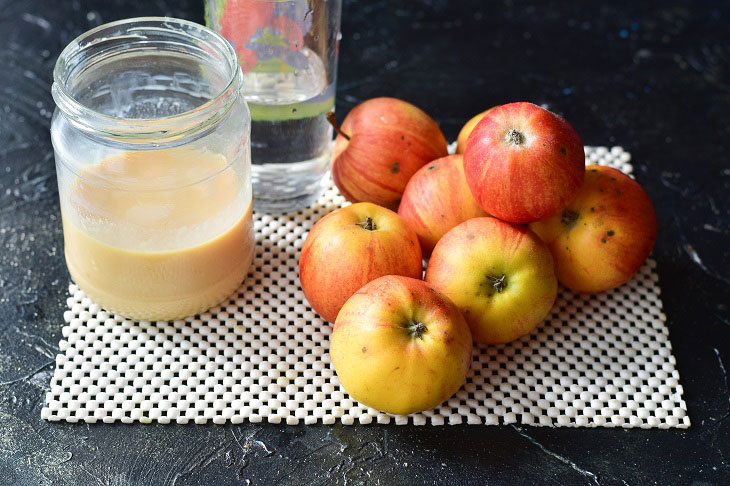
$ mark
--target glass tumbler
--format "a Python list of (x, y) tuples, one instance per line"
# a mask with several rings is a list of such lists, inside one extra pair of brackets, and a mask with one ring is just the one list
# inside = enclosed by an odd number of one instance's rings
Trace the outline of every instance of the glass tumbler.
[(250, 114), (240, 90), (242, 75), (235, 52), (227, 41), (208, 28), (186, 21), (167, 18), (136, 18), (103, 25), (80, 36), (64, 49), (55, 66), (52, 93), (57, 106), (52, 121), (51, 134), (54, 147), (67, 266), (75, 283), (101, 307), (129, 318), (145, 320), (171, 320), (199, 313), (219, 303), (239, 287), (250, 266), (254, 247), (250, 169)]
[(327, 112), (334, 110), (338, 47), (340, 32), (341, 0), (206, 0), (206, 19), (209, 26), (222, 34), (234, 46), (244, 73), (243, 91), (250, 108), (252, 121), (251, 144), (253, 167), (254, 209), (270, 212), (286, 212), (310, 206), (324, 190), (331, 154), (332, 129), (327, 120)]

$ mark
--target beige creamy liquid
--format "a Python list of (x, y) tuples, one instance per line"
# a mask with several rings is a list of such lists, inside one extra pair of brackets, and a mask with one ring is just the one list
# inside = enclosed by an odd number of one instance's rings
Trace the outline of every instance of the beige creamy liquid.
[[(181, 148), (151, 152), (129, 152), (109, 158), (87, 168), (62, 191), (62, 209), (66, 262), (72, 278), (93, 300), (106, 309), (131, 318), (149, 320), (171, 320), (199, 313), (219, 303), (239, 287), (246, 275), (253, 256), (253, 230), (250, 192), (222, 155)], [(179, 189), (159, 189), (172, 186)], [(109, 189), (111, 183), (118, 189)]]

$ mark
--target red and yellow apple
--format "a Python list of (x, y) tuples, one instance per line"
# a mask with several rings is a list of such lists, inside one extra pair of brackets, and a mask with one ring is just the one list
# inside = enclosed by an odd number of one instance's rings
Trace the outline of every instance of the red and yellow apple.
[(561, 117), (531, 103), (519, 102), (499, 106), (489, 111), (475, 127), (468, 139), (464, 155), (464, 168), (467, 181), (477, 201), (490, 214), (502, 220), (514, 223), (529, 223), (561, 212), (581, 185), (585, 170), (584, 148), (578, 134), (568, 122)]
[(647, 258), (656, 240), (657, 234), (657, 222), (654, 207), (648, 195), (638, 183), (618, 170), (603, 166), (592, 166), (586, 169), (585, 181), (573, 199), (561, 213), (529, 225), (549, 247), (554, 257), (558, 280), (567, 287), (576, 291), (588, 293), (597, 293), (619, 286), (631, 279)]
[(491, 217), (470, 219), (455, 227), (440, 239), (431, 256), (426, 272), (426, 282), (452, 300), (462, 312), (470, 328), (475, 341), (488, 344), (508, 342), (528, 334), (542, 322), (550, 311), (556, 298), (558, 285), (551, 254), (546, 245), (528, 228), (507, 223)]
[(312, 307), (324, 320), (334, 322), (340, 309), (349, 297), (369, 281), (385, 275), (401, 275), (420, 279), (422, 272), (422, 255), (417, 236), (400, 218), (395, 212), (371, 203), (359, 203), (335, 210), (318, 221), (312, 228), (303, 245), (299, 262), (299, 274), (301, 286), (305, 296)]
[(451, 155), (433, 161), (418, 170), (412, 177), (406, 187), (397, 213), (417, 235), (424, 254), (430, 254), (439, 239), (453, 227), (469, 219), (488, 215), (473, 197), (464, 177), (462, 155)]
[(457, 143), (456, 154), (463, 154), (465, 149), (468, 138), (474, 128), (481, 120), (493, 107), (476, 115), (467, 121), (460, 131), (457, 138)]
[(334, 145), (331, 169), (333, 179), (340, 192), (351, 202), (365, 201), (395, 209), (409, 179), (423, 165), (433, 160), (447, 155), (447, 144), (443, 134), (435, 121), (419, 108), (407, 102), (392, 98), (374, 98), (361, 103), (351, 110), (341, 125)]
[(335, 323), (330, 345), (330, 356), (341, 384), (352, 398), (368, 406), (384, 412), (396, 414), (409, 414), (433, 408), (452, 396), (464, 384), (472, 355), (472, 338), (468, 327), (457, 307), (449, 300), (423, 281), (399, 276), (384, 276), (369, 283), (355, 293), (343, 306)]

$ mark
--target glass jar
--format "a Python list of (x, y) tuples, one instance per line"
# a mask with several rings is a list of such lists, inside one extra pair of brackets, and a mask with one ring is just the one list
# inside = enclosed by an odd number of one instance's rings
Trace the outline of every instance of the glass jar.
[(52, 93), (57, 106), (50, 131), (54, 148), (68, 270), (76, 284), (101, 307), (129, 318), (148, 320), (170, 320), (196, 314), (219, 303), (239, 287), (248, 272), (254, 251), (250, 149), (250, 113), (241, 92), (242, 75), (234, 49), (223, 37), (198, 24), (170, 18), (136, 18), (105, 24), (80, 36), (64, 49), (55, 66)]
[(243, 91), (252, 114), (252, 147), (254, 206), (257, 210), (276, 213), (292, 211), (312, 206), (329, 184), (328, 174), (332, 152), (333, 129), (326, 117), (334, 108), (340, 34), (341, 0), (205, 0), (207, 24), (231, 42), (237, 54), (244, 73)]

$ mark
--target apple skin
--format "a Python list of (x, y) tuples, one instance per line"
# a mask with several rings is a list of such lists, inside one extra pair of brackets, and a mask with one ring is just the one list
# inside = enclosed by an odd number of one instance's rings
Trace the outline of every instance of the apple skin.
[(585, 171), (585, 158), (583, 145), (577, 133), (570, 124), (561, 117), (531, 103), (519, 102), (499, 106), (489, 111), (477, 125), (469, 136), (464, 154), (464, 168), (467, 181), (476, 199), (489, 214), (508, 222), (525, 224), (548, 217), (563, 210), (582, 183)]
[(474, 128), (488, 112), (494, 108), (493, 107), (476, 115), (467, 121), (460, 131), (457, 138), (457, 143), (456, 154), (463, 154), (465, 149), (468, 138)]
[(558, 284), (551, 255), (546, 245), (527, 227), (510, 224), (491, 217), (470, 219), (449, 231), (437, 244), (431, 256), (426, 272), (426, 281), (453, 301), (462, 312), (470, 328), (475, 341), (486, 344), (507, 343), (528, 334), (542, 322), (551, 310), (557, 294)]
[(447, 144), (443, 134), (435, 121), (423, 111), (410, 103), (392, 98), (374, 98), (361, 103), (351, 110), (340, 127), (341, 131), (349, 136), (349, 141), (342, 135), (337, 136), (334, 147), (331, 169), (333, 179), (340, 192), (351, 202), (367, 201), (396, 210), (398, 202), (409, 179), (420, 167), (433, 160), (448, 155)]
[[(299, 263), (299, 276), (303, 293), (314, 310), (325, 320), (334, 322), (341, 307), (351, 295), (368, 282), (379, 277), (392, 274), (418, 278), (422, 276), (422, 255), (416, 234), (392, 211), (371, 203), (358, 203), (336, 210), (322, 218), (313, 226), (302, 247)], [(369, 217), (375, 225), (375, 230), (364, 229), (363, 225)]]
[(412, 177), (405, 188), (398, 211), (399, 215), (412, 230), (416, 231), (423, 254), (430, 254), (440, 238), (453, 227), (470, 218), (488, 216), (475, 200), (466, 182), (463, 169), (462, 155), (451, 155), (433, 161), (419, 169)]
[[(423, 281), (399, 276), (384, 276), (369, 283), (359, 290), (346, 302), (336, 320), (330, 344), (330, 356), (339, 379), (346, 391), (357, 401), (383, 412), (395, 414), (409, 414), (433, 408), (452, 396), (465, 382), (472, 356), (472, 337), (463, 316), (452, 302)], [(419, 322), (426, 328), (417, 328)]]
[(554, 257), (558, 279), (564, 286), (576, 291), (586, 293), (596, 293), (617, 287), (630, 280), (646, 260), (656, 240), (658, 231), (655, 209), (648, 195), (638, 183), (617, 169), (603, 166), (591, 166), (586, 169), (585, 181), (565, 210), (561, 213), (529, 225), (549, 247)]

